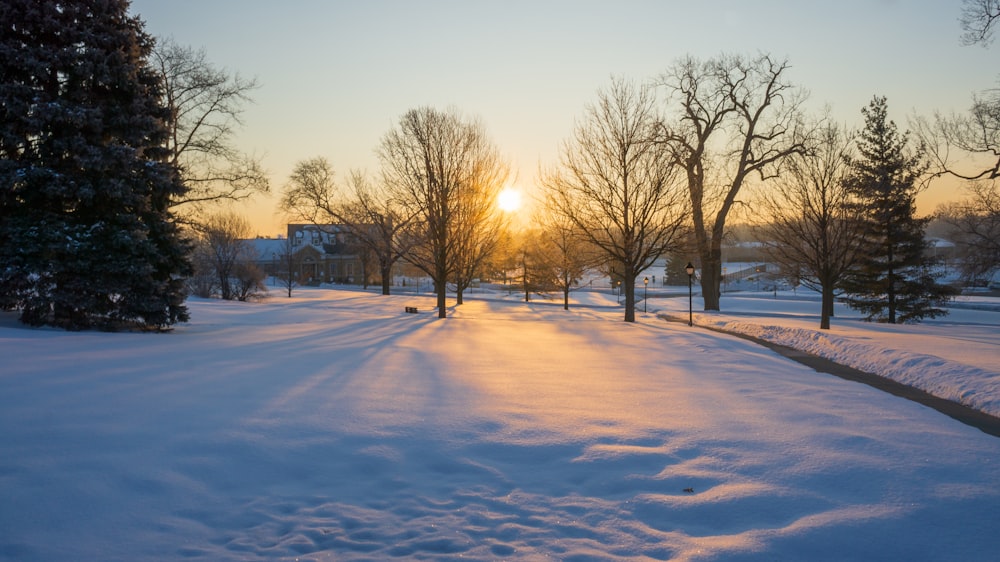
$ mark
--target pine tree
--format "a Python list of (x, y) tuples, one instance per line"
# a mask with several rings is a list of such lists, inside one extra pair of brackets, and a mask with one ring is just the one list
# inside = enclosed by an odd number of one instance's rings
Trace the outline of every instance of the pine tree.
[(128, 16), (128, 0), (5, 0), (0, 6), (0, 296), (0, 308), (21, 310), (21, 321), (34, 325), (50, 324), (68, 329), (139, 327), (162, 328), (187, 319), (183, 277), (189, 273), (188, 246), (168, 209), (169, 200), (185, 190), (165, 148), (168, 114), (160, 102), (161, 84), (146, 62), (153, 43), (139, 19)]
[(954, 293), (952, 288), (936, 283), (931, 261), (926, 256), (924, 234), (927, 220), (915, 218), (915, 199), (919, 179), (925, 169), (922, 149), (908, 150), (908, 135), (899, 133), (894, 122), (887, 119), (886, 97), (875, 97), (867, 108), (862, 109), (866, 124), (857, 145), (858, 156), (851, 160), (851, 174), (846, 184), (862, 217), (857, 227), (864, 237), (862, 257), (858, 266), (849, 273), (842, 285), (849, 306), (866, 314), (866, 319), (892, 323), (916, 322), (926, 317), (933, 318), (948, 313), (940, 308)]

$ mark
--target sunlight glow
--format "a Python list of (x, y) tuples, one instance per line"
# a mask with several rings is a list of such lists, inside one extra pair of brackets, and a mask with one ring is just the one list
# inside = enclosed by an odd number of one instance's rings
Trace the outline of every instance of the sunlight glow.
[(506, 188), (500, 192), (497, 198), (497, 205), (502, 211), (509, 212), (516, 212), (521, 206), (521, 194), (518, 190), (511, 188)]

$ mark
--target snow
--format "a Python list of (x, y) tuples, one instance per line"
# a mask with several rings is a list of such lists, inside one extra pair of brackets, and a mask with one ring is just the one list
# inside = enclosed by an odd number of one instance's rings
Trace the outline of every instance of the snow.
[[(923, 406), (801, 366), (749, 341), (658, 317), (686, 313), (687, 298), (651, 298), (635, 324), (625, 324), (612, 296), (578, 292), (570, 312), (543, 301), (527, 304), (473, 294), (445, 320), (436, 319), (430, 295), (383, 296), (356, 291), (297, 289), (294, 298), (274, 297), (260, 304), (191, 299), (192, 321), (167, 334), (70, 333), (21, 327), (8, 312), (0, 317), (0, 560), (374, 560), (399, 559), (546, 560), (843, 560), (856, 559), (993, 560), (1000, 546), (1000, 440)], [(839, 312), (829, 338), (861, 357), (880, 347), (904, 356), (917, 350), (986, 379), (996, 376), (998, 312), (963, 309), (947, 320), (902, 328), (864, 325)], [(768, 326), (798, 342), (814, 322), (807, 302), (773, 298), (782, 305), (725, 297), (723, 314), (697, 313), (695, 322)], [(943, 383), (948, 389), (976, 387), (968, 381)], [(420, 314), (404, 314), (403, 306), (418, 306)]]
[[(830, 330), (819, 330), (819, 297), (799, 297), (790, 291), (774, 293), (736, 293), (722, 299), (721, 313), (697, 312), (694, 320), (696, 324), (748, 335), (813, 354), (926, 391), (936, 396), (966, 405), (995, 416), (1000, 416), (1000, 323), (1000, 299), (960, 296), (948, 315), (911, 325), (893, 325), (865, 322), (846, 306), (837, 303)], [(663, 300), (667, 317), (686, 319), (688, 299)], [(699, 301), (695, 306), (704, 307)]]

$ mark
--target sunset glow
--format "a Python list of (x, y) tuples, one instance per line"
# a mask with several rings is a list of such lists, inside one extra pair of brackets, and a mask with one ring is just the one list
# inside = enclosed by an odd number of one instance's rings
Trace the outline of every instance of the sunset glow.
[[(924, 116), (967, 112), (974, 94), (996, 86), (997, 40), (988, 48), (961, 46), (960, 2), (923, 2), (919, 9), (901, 10), (895, 2), (810, 3), (778, 0), (765, 9), (752, 2), (590, 2), (584, 10), (574, 2), (474, 2), (458, 11), (441, 2), (313, 2), (308, 9), (291, 10), (283, 3), (218, 0), (211, 2), (164, 2), (160, 0), (132, 0), (131, 12), (143, 18), (148, 33), (205, 51), (212, 64), (257, 80), (261, 87), (243, 107), (237, 147), (246, 153), (266, 155), (262, 163), (270, 175), (273, 194), (261, 194), (241, 206), (258, 233), (273, 236), (285, 232), (287, 220), (276, 210), (282, 187), (298, 161), (322, 153), (339, 173), (358, 168), (377, 175), (380, 165), (374, 148), (405, 110), (426, 105), (442, 109), (451, 105), (485, 125), (491, 140), (509, 161), (523, 198), (517, 215), (525, 215), (540, 180), (538, 171), (558, 163), (560, 142), (573, 134), (573, 124), (612, 74), (642, 83), (656, 78), (680, 58), (708, 59), (722, 53), (747, 55), (770, 53), (791, 63), (787, 80), (811, 93), (805, 108), (811, 113), (829, 109), (833, 120), (854, 128), (861, 125), (861, 110), (875, 94), (887, 96), (893, 117), (903, 130), (908, 113)], [(937, 205), (963, 196), (954, 179), (936, 178), (917, 198), (918, 215), (930, 214)], [(445, 17), (453, 34), (426, 34)], [(269, 40), (244, 32), (262, 25), (267, 24)], [(851, 41), (843, 41), (844, 29), (858, 29)], [(869, 56), (888, 45), (894, 46), (884, 57)], [(518, 37), (497, 49), (497, 37)], [(392, 52), (407, 52), (407, 57), (385, 56)], [(331, 56), (349, 50), (351, 57)]]
[(520, 191), (512, 188), (507, 188), (500, 192), (497, 199), (497, 204), (500, 209), (505, 212), (515, 212), (520, 209), (522, 203)]

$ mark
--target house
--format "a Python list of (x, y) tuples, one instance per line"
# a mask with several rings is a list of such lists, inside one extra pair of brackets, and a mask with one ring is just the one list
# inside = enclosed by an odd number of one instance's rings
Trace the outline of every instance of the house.
[(360, 283), (364, 270), (360, 256), (359, 247), (344, 225), (287, 224), (287, 237), (277, 239), (259, 238), (248, 241), (255, 264), (269, 275), (284, 278), (290, 275), (295, 282), (301, 285), (317, 285), (321, 283)]

